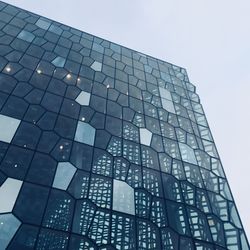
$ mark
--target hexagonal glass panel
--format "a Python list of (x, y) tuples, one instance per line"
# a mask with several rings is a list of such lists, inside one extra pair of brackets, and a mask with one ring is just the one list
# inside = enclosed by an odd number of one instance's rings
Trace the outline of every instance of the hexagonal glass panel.
[(2, 115), (0, 113), (0, 141), (4, 141), (5, 142), (10, 143), (15, 134), (16, 131), (21, 121), (18, 119), (13, 118), (8, 116)]
[(125, 182), (117, 180), (114, 180), (113, 183), (113, 210), (119, 211), (121, 212), (130, 214), (135, 215), (135, 206), (134, 193), (134, 189)]
[(57, 168), (53, 184), (53, 187), (64, 190), (68, 190), (67, 189), (76, 171), (76, 167), (74, 167), (71, 163), (67, 162), (59, 162)]

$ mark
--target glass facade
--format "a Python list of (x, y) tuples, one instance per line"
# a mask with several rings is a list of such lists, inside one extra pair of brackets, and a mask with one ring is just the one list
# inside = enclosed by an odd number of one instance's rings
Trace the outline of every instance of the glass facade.
[(12, 6), (0, 1), (0, 249), (21, 250), (25, 249), (114, 250), (146, 250), (150, 249), (177, 250), (248, 250), (249, 246), (199, 99), (194, 87), (189, 81), (185, 69), (140, 53)]

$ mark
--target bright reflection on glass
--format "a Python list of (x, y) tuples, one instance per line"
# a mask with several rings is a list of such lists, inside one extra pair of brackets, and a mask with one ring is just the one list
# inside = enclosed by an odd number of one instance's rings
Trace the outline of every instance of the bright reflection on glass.
[(134, 189), (125, 182), (117, 180), (114, 180), (113, 183), (113, 210), (114, 210), (130, 214), (134, 215), (135, 213), (135, 208), (134, 193)]
[(36, 23), (37, 26), (42, 29), (47, 30), (48, 30), (48, 29), (50, 25), (51, 24), (49, 20), (46, 20), (42, 18), (39, 18), (37, 22)]
[(197, 164), (197, 163), (194, 151), (192, 148), (185, 144), (181, 143), (179, 143), (179, 146), (181, 154), (182, 160), (193, 164)]
[(169, 112), (174, 113), (175, 113), (175, 111), (174, 106), (172, 101), (166, 99), (162, 99), (162, 104), (163, 108)]
[(81, 105), (89, 105), (90, 99), (90, 93), (83, 91), (82, 90), (75, 100), (77, 102)]
[(4, 214), (0, 215), (0, 242), (1, 242), (0, 246), (0, 250), (5, 250), (21, 224), (21, 222), (12, 214)]
[(151, 133), (148, 129), (144, 128), (140, 128), (140, 140), (141, 144), (143, 144), (149, 146), (150, 146), (152, 135), (152, 131)]
[(172, 98), (170, 91), (167, 90), (167, 89), (160, 87), (159, 86), (160, 95), (162, 103), (163, 108), (169, 112), (174, 113), (175, 113), (175, 110)]
[(53, 184), (53, 187), (64, 190), (68, 190), (67, 189), (76, 171), (76, 169), (71, 163), (67, 162), (59, 162), (57, 168), (56, 173)]
[(56, 66), (57, 67), (64, 67), (66, 60), (65, 58), (59, 56), (55, 58), (52, 62), (52, 64)]
[(76, 141), (87, 144), (92, 146), (94, 145), (95, 135), (95, 128), (94, 128), (90, 125), (87, 123), (80, 121), (78, 121), (78, 123), (77, 128), (75, 136), (75, 141)]
[(96, 71), (101, 71), (102, 69), (102, 63), (95, 61), (91, 66), (92, 69)]
[(22, 181), (11, 178), (7, 178), (0, 188), (0, 213), (4, 213), (11, 212), (13, 208), (18, 195), (22, 185)]
[(167, 89), (160, 87), (159, 88), (160, 92), (160, 96), (165, 99), (171, 100), (172, 102), (172, 97), (170, 91), (167, 90)]
[(17, 119), (3, 115), (0, 114), (0, 141), (4, 141), (5, 142), (10, 143), (15, 134), (16, 131), (21, 121)]
[(28, 42), (32, 42), (34, 40), (35, 36), (35, 35), (30, 32), (23, 30), (18, 34), (17, 38), (18, 37), (20, 39), (21, 39)]

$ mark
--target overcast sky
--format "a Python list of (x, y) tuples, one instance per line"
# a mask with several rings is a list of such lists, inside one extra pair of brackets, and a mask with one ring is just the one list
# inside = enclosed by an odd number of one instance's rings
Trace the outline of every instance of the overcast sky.
[(159, 0), (88, 0), (5, 0), (9, 3), (106, 39), (186, 68), (191, 82), (197, 86), (197, 91), (200, 96), (211, 129), (230, 185), (247, 234), (250, 239), (250, 146), (250, 124), (250, 29), (250, 0), (244, 0)]

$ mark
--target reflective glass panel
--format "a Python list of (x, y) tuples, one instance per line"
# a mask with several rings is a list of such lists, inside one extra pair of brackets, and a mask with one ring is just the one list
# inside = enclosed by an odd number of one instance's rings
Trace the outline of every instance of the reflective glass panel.
[(3, 115), (0, 114), (0, 141), (4, 141), (5, 142), (10, 143), (15, 134), (16, 131), (20, 123), (20, 120), (10, 117)]
[(4, 214), (0, 215), (0, 240), (1, 244), (0, 245), (0, 250), (5, 250), (7, 246), (16, 232), (19, 227), (21, 223), (13, 214)]
[(130, 214), (134, 215), (135, 213), (135, 206), (134, 193), (134, 189), (131, 187), (125, 182), (117, 180), (114, 180), (113, 183), (113, 208), (114, 210)]
[(72, 179), (76, 171), (76, 169), (71, 163), (67, 162), (59, 162), (57, 168), (55, 178), (53, 183), (53, 187), (64, 190), (66, 190)]
[(77, 95), (76, 102), (77, 102), (81, 105), (87, 105), (85, 106), (89, 105), (90, 99), (90, 93), (83, 91), (82, 90), (78, 96)]
[(96, 71), (101, 71), (102, 69), (102, 64), (99, 62), (95, 61), (91, 66), (92, 69)]
[(75, 141), (76, 141), (87, 144), (92, 146), (94, 145), (95, 137), (95, 128), (94, 128), (90, 125), (84, 122), (79, 121), (78, 123), (76, 132), (75, 137)]
[(152, 135), (152, 131), (151, 133), (148, 129), (142, 128), (140, 128), (140, 140), (141, 144), (143, 144), (149, 146), (150, 146)]
[(17, 37), (20, 39), (21, 39), (28, 42), (32, 42), (34, 40), (35, 36), (31, 33), (27, 31), (23, 30), (22, 30)]
[(7, 178), (0, 188), (0, 213), (2, 213), (11, 212), (13, 208), (18, 195), (21, 188), (23, 182), (22, 181), (11, 178)]

